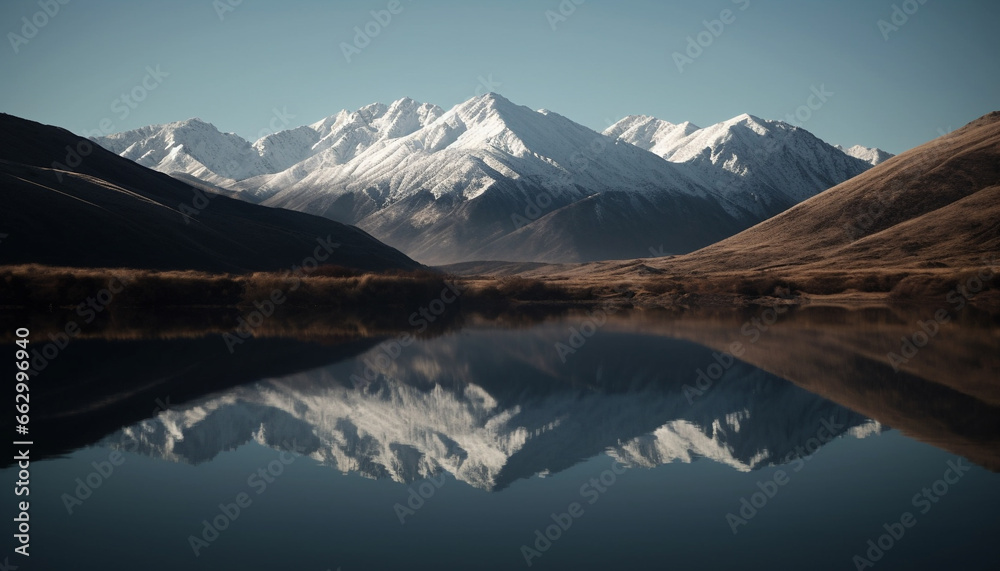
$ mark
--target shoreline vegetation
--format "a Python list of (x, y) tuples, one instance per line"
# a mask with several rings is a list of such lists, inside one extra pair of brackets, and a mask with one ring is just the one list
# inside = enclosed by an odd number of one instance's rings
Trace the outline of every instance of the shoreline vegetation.
[(461, 305), (482, 309), (495, 308), (563, 306), (585, 309), (608, 304), (637, 309), (686, 309), (698, 307), (738, 308), (759, 305), (872, 305), (905, 306), (937, 302), (960, 309), (968, 304), (991, 313), (1000, 312), (1000, 278), (989, 267), (986, 276), (982, 267), (954, 268), (809, 270), (800, 272), (759, 270), (707, 272), (685, 275), (641, 265), (619, 272), (611, 270), (581, 275), (557, 271), (545, 277), (543, 267), (521, 275), (453, 275), (430, 270), (373, 272), (324, 265), (308, 273), (254, 272), (245, 274), (115, 268), (75, 268), (30, 264), (0, 267), (0, 308), (74, 308), (105, 291), (99, 303), (140, 307), (239, 308), (274, 299), (279, 306), (357, 309), (363, 307), (412, 308), (436, 298), (449, 283), (458, 288)]
[[(685, 340), (727, 354), (916, 438), (962, 456), (993, 471), (1000, 471), (1000, 388), (994, 380), (1000, 363), (1000, 315), (980, 308), (990, 294), (982, 292), (961, 308), (949, 304), (945, 296), (917, 305), (878, 305), (843, 296), (746, 297), (746, 305), (723, 305), (718, 298), (704, 297), (713, 303), (660, 308), (640, 302), (641, 288), (621, 291), (595, 289), (591, 299), (526, 301), (516, 297), (542, 297), (535, 281), (457, 278), (458, 297), (447, 284), (452, 276), (429, 273), (370, 276), (311, 276), (272, 310), (255, 297), (288, 277), (280, 275), (192, 275), (187, 272), (116, 272), (91, 270), (69, 278), (64, 269), (13, 275), (8, 267), (0, 272), (9, 290), (8, 275), (46, 279), (63, 295), (85, 296), (56, 307), (0, 307), (0, 344), (11, 344), (16, 327), (31, 328), (32, 365), (45, 375), (38, 389), (52, 419), (52, 455), (96, 441), (119, 426), (120, 414), (108, 414), (109, 407), (140, 421), (155, 398), (170, 393), (175, 405), (262, 377), (281, 377), (385, 349), (407, 337), (426, 339), (484, 329), (528, 329), (551, 322), (548, 340), (566, 342), (589, 321), (607, 334)], [(219, 300), (228, 295), (229, 306), (140, 305), (154, 285), (161, 300), (181, 301), (210, 287)], [(336, 291), (360, 300), (379, 291), (383, 304), (306, 305), (300, 302)], [(256, 311), (266, 315), (233, 351), (229, 342)], [(693, 371), (662, 384), (687, 383), (700, 393), (709, 390)], [(492, 287), (514, 299), (493, 298)], [(54, 435), (74, 434), (69, 444)], [(555, 358), (559, 350), (555, 343), (548, 358)], [(435, 319), (422, 316), (427, 307)], [(160, 283), (169, 279), (173, 290)], [(943, 320), (937, 310), (949, 311)]]
[[(281, 271), (240, 274), (100, 268), (74, 268), (25, 265), (0, 267), (0, 321), (31, 320), (33, 335), (63, 332), (67, 323), (80, 324), (80, 336), (117, 339), (194, 337), (242, 330), (244, 337), (282, 337), (327, 342), (345, 338), (374, 337), (414, 329), (431, 334), (450, 328), (453, 321), (486, 321), (500, 326), (529, 324), (545, 318), (574, 313), (627, 310), (673, 314), (739, 314), (776, 306), (848, 309), (887, 308), (902, 315), (941, 311), (954, 315), (973, 311), (994, 322), (1000, 315), (1000, 279), (983, 279), (981, 268), (848, 271), (810, 271), (797, 274), (753, 271), (708, 273), (685, 276), (658, 269), (654, 274), (633, 269), (575, 275), (561, 267), (548, 278), (537, 275), (546, 268), (535, 268), (526, 275), (456, 275), (427, 270), (374, 273), (323, 265), (304, 276)], [(3, 343), (13, 328), (0, 334)]]

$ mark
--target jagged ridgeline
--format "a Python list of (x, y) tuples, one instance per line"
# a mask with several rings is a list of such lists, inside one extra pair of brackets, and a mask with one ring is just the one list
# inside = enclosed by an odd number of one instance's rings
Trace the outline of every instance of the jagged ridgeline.
[[(553, 112), (523, 107), (493, 93), (471, 99), (449, 110), (405, 98), (388, 105), (372, 104), (352, 112), (343, 111), (315, 123), (266, 135), (252, 143), (198, 119), (148, 127), (94, 139), (105, 148), (163, 173), (223, 189), (242, 200), (310, 213), (357, 226), (422, 263), (441, 264), (472, 260), (567, 262), (631, 258), (689, 252), (732, 235), (866, 170), (887, 154), (860, 146), (843, 151), (790, 124), (743, 115), (703, 129), (689, 123), (673, 124), (650, 117), (630, 116), (600, 133)], [(282, 112), (282, 124), (292, 121)]]

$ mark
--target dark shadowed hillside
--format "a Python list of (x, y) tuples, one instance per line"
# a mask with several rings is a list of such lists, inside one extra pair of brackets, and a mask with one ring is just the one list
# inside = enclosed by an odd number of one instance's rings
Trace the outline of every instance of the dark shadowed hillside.
[(367, 270), (414, 269), (421, 266), (400, 252), (385, 245), (359, 229), (308, 214), (264, 207), (196, 190), (191, 186), (122, 158), (64, 130), (4, 114), (0, 116), (0, 195), (4, 204), (0, 218), (0, 265), (32, 263), (78, 267), (125, 267), (151, 269), (186, 269), (235, 272), (291, 269), (313, 255), (320, 262)]

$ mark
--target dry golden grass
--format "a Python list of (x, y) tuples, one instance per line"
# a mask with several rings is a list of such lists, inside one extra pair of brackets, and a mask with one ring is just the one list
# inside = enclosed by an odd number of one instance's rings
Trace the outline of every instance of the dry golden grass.
[[(699, 304), (744, 304), (761, 297), (793, 298), (803, 302), (831, 296), (865, 303), (915, 303), (947, 294), (981, 272), (1000, 273), (1000, 112), (987, 115), (952, 133), (907, 152), (739, 234), (691, 254), (679, 257), (540, 266), (496, 266), (497, 271), (558, 284), (573, 295), (589, 292), (593, 298), (609, 297), (611, 288), (627, 285), (632, 291), (631, 302), (645, 307)], [(988, 279), (974, 303), (1000, 311), (996, 277)], [(477, 271), (487, 272), (489, 267), (481, 264)]]
[(994, 471), (1000, 471), (1000, 387), (995, 380), (1000, 361), (1000, 333), (991, 317), (975, 311), (961, 311), (940, 327), (940, 332), (896, 373), (886, 357), (889, 352), (900, 352), (900, 338), (914, 334), (918, 321), (930, 319), (936, 306), (913, 309), (899, 308), (836, 309), (830, 308), (807, 308), (783, 314), (756, 339), (746, 336), (744, 325), (763, 314), (759, 307), (745, 312), (723, 311), (689, 311), (664, 319), (651, 316), (640, 323), (610, 321), (605, 329), (643, 332), (688, 340), (724, 353), (736, 342), (742, 344), (740, 359), (916, 438), (963, 456)]
[(75, 307), (105, 290), (112, 291), (114, 304), (127, 306), (188, 307), (202, 306), (233, 307), (252, 304), (276, 296), (286, 299), (289, 305), (319, 305), (333, 307), (361, 304), (401, 305), (415, 301), (424, 301), (444, 287), (444, 276), (430, 272), (361, 273), (334, 267), (322, 267), (309, 275), (297, 276), (287, 273), (256, 272), (249, 274), (216, 274), (193, 271), (163, 271), (114, 268), (80, 268), (52, 267), (31, 264), (0, 267), (0, 306), (43, 307)]
[[(59, 333), (70, 320), (85, 325), (80, 336), (107, 339), (190, 338), (232, 331), (243, 317), (263, 307), (274, 314), (253, 330), (253, 336), (293, 338), (327, 342), (342, 339), (386, 335), (408, 326), (410, 316), (442, 296), (454, 280), (442, 274), (425, 271), (364, 272), (324, 265), (302, 277), (285, 273), (215, 274), (191, 271), (157, 271), (114, 268), (98, 269), (24, 265), (0, 267), (0, 321), (11, 321), (0, 337), (27, 323), (33, 332)], [(463, 310), (514, 323), (524, 321), (511, 313), (513, 307), (525, 319), (561, 311), (564, 304), (588, 304), (587, 291), (578, 291), (532, 279), (512, 279), (458, 282), (462, 292), (449, 312), (435, 323), (433, 328), (447, 327)]]
[[(973, 303), (1000, 311), (996, 273), (1000, 273), (1000, 115), (992, 113), (955, 132), (903, 154), (738, 235), (686, 256), (570, 265), (516, 264), (496, 271), (515, 275), (485, 275), (460, 278), (466, 289), (462, 303), (486, 307), (516, 304), (593, 304), (610, 302), (651, 307), (748, 304), (765, 297), (800, 303), (835, 297), (841, 302), (914, 303), (943, 296), (984, 271), (990, 274)], [(98, 292), (116, 275), (130, 284), (116, 299), (115, 304), (142, 306), (246, 306), (277, 293), (286, 297), (289, 306), (345, 308), (368, 307), (418, 307), (434, 298), (444, 286), (444, 275), (428, 272), (363, 273), (336, 267), (323, 267), (298, 282), (281, 273), (213, 274), (194, 272), (59, 268), (31, 265), (0, 268), (0, 305), (72, 307)]]

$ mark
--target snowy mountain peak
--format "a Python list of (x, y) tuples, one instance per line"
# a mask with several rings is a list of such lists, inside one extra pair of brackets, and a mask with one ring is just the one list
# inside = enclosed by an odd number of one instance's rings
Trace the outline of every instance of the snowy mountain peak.
[(421, 103), (409, 98), (403, 98), (392, 103), (385, 111), (379, 119), (379, 126), (385, 138), (394, 138), (407, 135), (435, 120), (443, 113), (442, 109), (436, 105)]
[(325, 118), (312, 124), (308, 125), (309, 128), (321, 134), (327, 134), (333, 129), (335, 125), (342, 124), (349, 119), (353, 112), (346, 110), (341, 110), (336, 114)]
[(473, 101), (477, 100), (493, 104), (498, 104), (515, 105), (513, 102), (496, 92), (488, 92), (484, 94), (474, 97), (469, 101)]
[[(691, 406), (679, 386), (665, 381), (671, 373), (661, 373), (681, 351), (700, 350), (681, 344), (612, 333), (618, 341), (595, 340), (599, 349), (625, 352), (622, 356), (601, 361), (612, 378), (626, 381), (578, 385), (576, 380), (593, 375), (586, 365), (550, 368), (548, 348), (559, 333), (552, 327), (541, 331), (494, 332), (469, 330), (414, 345), (391, 366), (392, 371), (366, 386), (354, 388), (349, 380), (379, 348), (352, 360), (280, 378), (242, 385), (165, 411), (108, 437), (107, 443), (139, 442), (138, 452), (176, 462), (202, 463), (252, 440), (275, 449), (295, 441), (312, 458), (342, 472), (409, 483), (444, 471), (478, 489), (498, 490), (543, 471), (560, 472), (587, 458), (606, 452), (626, 465), (651, 467), (676, 461), (693, 462), (705, 457), (744, 472), (783, 463), (829, 420), (860, 438), (876, 433), (881, 427), (869, 427), (867, 419), (748, 365), (737, 363), (705, 399)], [(505, 362), (531, 364), (517, 378), (506, 378), (492, 367), (494, 353)], [(660, 355), (640, 357), (639, 349), (624, 340), (666, 350)]]
[[(492, 91), (460, 103), (448, 110), (407, 97), (388, 103), (371, 103), (354, 111), (344, 110), (309, 125), (267, 135), (252, 144), (233, 134), (225, 134), (199, 118), (102, 137), (97, 142), (116, 153), (162, 172), (189, 175), (231, 189), (248, 201), (313, 213), (358, 226), (426, 263), (446, 263), (484, 256), (551, 261), (636, 257), (663, 239), (663, 227), (669, 226), (673, 253), (686, 252), (728, 236), (870, 168), (870, 164), (832, 148), (801, 128), (744, 114), (702, 129), (688, 122), (675, 124), (645, 115), (627, 116), (601, 134), (553, 111), (528, 109)], [(520, 228), (511, 213), (520, 214), (539, 194), (557, 198), (530, 219), (531, 228)], [(589, 224), (610, 230), (619, 223), (623, 237), (613, 244), (576, 235)], [(714, 228), (691, 234), (689, 227)], [(692, 216), (704, 218), (705, 224), (692, 223)]]
[(408, 97), (404, 97), (388, 105), (376, 102), (361, 107), (355, 111), (341, 110), (336, 114), (309, 125), (309, 128), (319, 133), (324, 139), (344, 132), (349, 129), (363, 128), (369, 131), (382, 133), (391, 138), (401, 136), (431, 122), (444, 112), (441, 108), (433, 104), (421, 103)]
[(459, 104), (441, 115), (437, 120), (413, 136), (413, 142), (426, 152), (437, 152), (445, 149), (458, 150), (476, 150), (495, 149), (516, 157), (530, 154), (525, 136), (530, 140), (538, 130), (541, 122), (549, 122), (558, 116), (554, 114), (543, 115), (527, 107), (518, 105), (495, 93), (486, 93)]
[(763, 136), (770, 133), (769, 127), (773, 127), (781, 123), (777, 121), (764, 120), (749, 114), (744, 113), (722, 123), (730, 127), (739, 126), (747, 127), (759, 135)]
[[(649, 151), (673, 163), (682, 163), (702, 172), (706, 179), (714, 180), (717, 190), (725, 195), (727, 201), (747, 209), (761, 208), (765, 211), (779, 211), (811, 196), (816, 188), (826, 188), (864, 172), (870, 166), (860, 160), (846, 156), (807, 131), (780, 121), (768, 120), (745, 113), (722, 122), (699, 129), (690, 124), (674, 125), (652, 117), (639, 116), (627, 117), (604, 132), (609, 135)], [(720, 177), (720, 171), (734, 175), (730, 178)]]
[(177, 127), (207, 127), (212, 129), (219, 130), (214, 125), (197, 117), (193, 117), (188, 119), (163, 125), (163, 126), (168, 127), (176, 126)]
[(676, 141), (678, 141), (699, 130), (697, 126), (689, 122), (674, 124), (651, 116), (641, 115), (633, 115), (624, 118), (603, 132), (612, 138), (619, 139), (662, 156), (656, 147), (665, 147)]
[(852, 157), (865, 161), (875, 166), (895, 156), (892, 154), (877, 148), (865, 147), (861, 145), (855, 145), (849, 148), (845, 148), (837, 144), (837, 149)]
[(539, 113), (527, 107), (518, 105), (496, 93), (491, 92), (483, 95), (473, 97), (467, 101), (456, 106), (453, 110), (460, 115), (473, 116), (479, 116), (485, 112), (491, 112), (505, 114), (515, 113), (516, 114), (537, 114)]
[(370, 121), (380, 117), (390, 108), (385, 104), (379, 102), (375, 102), (364, 106), (358, 109), (355, 114), (361, 116)]
[(165, 172), (184, 172), (214, 183), (222, 183), (247, 177), (262, 171), (265, 167), (262, 158), (249, 142), (232, 133), (222, 133), (213, 125), (198, 118), (193, 118), (182, 121), (145, 127), (94, 139), (101, 146), (135, 162)]
[(352, 112), (346, 110), (311, 125), (311, 129), (322, 135), (303, 154), (299, 161), (308, 161), (310, 169), (321, 168), (325, 165), (340, 165), (348, 162), (374, 145), (408, 135), (435, 121), (444, 111), (438, 106), (421, 102), (405, 97), (388, 104), (372, 103)]

